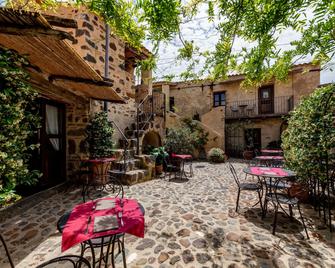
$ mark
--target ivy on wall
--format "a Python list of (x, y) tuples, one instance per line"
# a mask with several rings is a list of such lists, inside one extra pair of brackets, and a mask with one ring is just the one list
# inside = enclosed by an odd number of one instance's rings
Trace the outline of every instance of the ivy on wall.
[(29, 77), (24, 68), (28, 63), (25, 58), (10, 50), (4, 49), (0, 47), (0, 207), (14, 199), (20, 198), (15, 194), (15, 187), (18, 185), (33, 185), (37, 180), (39, 173), (28, 169), (28, 164), (32, 150), (36, 148), (37, 144), (28, 144), (28, 140), (32, 137), (39, 124), (39, 118), (36, 108), (33, 104), (37, 94), (36, 90), (31, 87), (28, 82)]

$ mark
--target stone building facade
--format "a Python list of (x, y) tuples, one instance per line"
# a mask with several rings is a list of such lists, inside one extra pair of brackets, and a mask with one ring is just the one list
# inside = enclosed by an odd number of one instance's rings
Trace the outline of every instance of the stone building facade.
[(205, 148), (207, 152), (211, 147), (218, 147), (224, 149), (229, 155), (240, 155), (243, 150), (249, 145), (251, 139), (254, 146), (261, 148), (272, 146), (278, 142), (286, 123), (284, 117), (298, 104), (302, 97), (307, 95), (313, 91), (320, 83), (320, 67), (310, 64), (295, 65), (289, 74), (287, 80), (283, 82), (274, 80), (260, 87), (245, 89), (241, 87), (241, 83), (244, 79), (244, 75), (237, 75), (229, 76), (227, 80), (221, 81), (178, 82), (174, 83), (170, 82), (158, 82), (153, 84), (154, 90), (165, 92), (166, 97), (167, 107), (167, 128), (177, 126), (180, 117), (199, 118), (203, 126), (209, 133), (209, 142)]
[[(140, 86), (135, 85), (135, 70), (137, 62), (150, 56), (150, 52), (143, 47), (140, 51), (134, 49), (117, 36), (109, 33), (103, 20), (83, 7), (79, 9), (69, 6), (62, 6), (58, 9), (41, 14), (30, 12), (22, 12), (18, 10), (6, 9), (1, 13), (0, 22), (8, 25), (13, 32), (9, 34), (0, 32), (0, 46), (15, 50), (20, 54), (27, 55), (27, 59), (33, 67), (28, 70), (31, 76), (30, 84), (38, 90), (41, 109), (43, 114), (42, 127), (45, 137), (41, 142), (45, 155), (35, 157), (41, 160), (41, 166), (47, 170), (42, 170), (45, 182), (50, 186), (54, 185), (74, 176), (79, 167), (80, 159), (88, 156), (85, 146), (85, 129), (92, 114), (99, 111), (107, 110), (109, 119), (114, 123), (114, 137), (116, 148), (120, 146), (120, 141), (136, 122), (137, 104), (151, 92), (151, 70), (142, 71), (141, 82)], [(141, 135), (140, 143), (147, 132), (154, 131), (159, 135), (163, 134), (164, 121), (160, 118), (153, 118)], [(18, 30), (23, 27), (37, 29), (44, 34), (23, 34)], [(53, 117), (53, 129), (57, 134), (50, 133), (50, 125), (48, 120)], [(49, 36), (50, 32), (59, 34), (60, 38)], [(116, 151), (117, 159), (121, 153), (121, 149)], [(135, 148), (130, 148), (134, 155), (136, 152)], [(47, 173), (55, 175), (48, 178)], [(135, 137), (127, 136), (130, 140)]]

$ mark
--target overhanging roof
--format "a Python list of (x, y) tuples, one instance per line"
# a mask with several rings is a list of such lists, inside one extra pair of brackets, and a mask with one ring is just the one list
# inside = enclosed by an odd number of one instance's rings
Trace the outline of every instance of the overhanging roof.
[(104, 79), (83, 59), (65, 39), (74, 40), (72, 36), (65, 32), (53, 29), (45, 17), (39, 13), (4, 8), (0, 8), (0, 45), (10, 49), (13, 49), (22, 55), (27, 55), (30, 63), (51, 76), (56, 77), (71, 78), (69, 79), (63, 79), (60, 83), (56, 78), (52, 81), (76, 94), (83, 95), (87, 97), (115, 102), (125, 102), (123, 98), (115, 92), (111, 83), (104, 83)]

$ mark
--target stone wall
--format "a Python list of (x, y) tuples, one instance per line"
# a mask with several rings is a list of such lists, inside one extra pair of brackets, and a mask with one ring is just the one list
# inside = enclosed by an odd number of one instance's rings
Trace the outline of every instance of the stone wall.
[[(85, 8), (78, 9), (71, 7), (63, 6), (56, 10), (54, 15), (66, 18), (75, 19), (78, 24), (78, 29), (68, 29), (66, 30), (76, 38), (75, 44), (70, 43), (79, 55), (81, 55), (86, 62), (101, 76), (105, 76), (104, 70), (105, 66), (106, 36), (106, 28), (103, 20)], [(109, 58), (109, 67), (108, 78), (112, 80), (116, 92), (124, 96), (128, 93), (133, 94), (135, 93), (133, 68), (127, 68), (126, 64), (125, 49), (125, 42), (123, 41), (115, 35), (111, 35), (110, 38), (108, 60)]]

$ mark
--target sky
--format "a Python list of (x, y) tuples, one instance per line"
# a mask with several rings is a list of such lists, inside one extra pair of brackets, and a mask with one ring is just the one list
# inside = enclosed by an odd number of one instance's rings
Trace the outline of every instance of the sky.
[[(205, 7), (192, 21), (181, 24), (181, 32), (184, 40), (190, 41), (194, 39), (194, 43), (203, 50), (213, 50), (218, 39), (218, 34), (213, 24), (208, 22), (206, 13), (207, 11)], [(156, 81), (163, 80), (163, 76), (173, 74), (177, 76), (186, 69), (187, 63), (185, 62), (179, 63), (176, 59), (178, 49), (182, 47), (182, 43), (177, 36), (170, 42), (166, 44), (161, 44), (158, 55), (157, 64), (157, 68), (154, 73), (154, 77)], [(282, 50), (289, 49), (291, 41), (299, 39), (299, 35), (292, 30), (287, 30), (278, 36), (278, 45)], [(323, 70), (321, 72), (320, 84), (335, 82), (335, 72), (329, 69)], [(243, 46), (249, 46), (251, 45), (240, 40), (236, 40), (233, 49), (238, 51)], [(308, 62), (313, 58), (308, 57), (296, 63), (304, 63)], [(152, 48), (151, 42), (146, 42), (145, 46), (150, 49)], [(196, 70), (197, 71), (201, 69), (201, 62)]]

